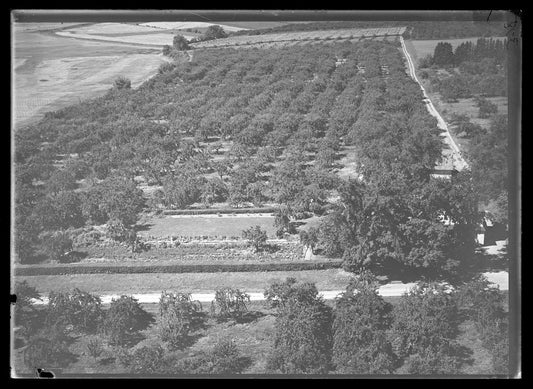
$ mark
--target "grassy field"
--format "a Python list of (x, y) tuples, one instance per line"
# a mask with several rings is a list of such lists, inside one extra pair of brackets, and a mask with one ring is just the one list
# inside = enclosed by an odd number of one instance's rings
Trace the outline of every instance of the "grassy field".
[(154, 218), (146, 224), (147, 229), (143, 230), (139, 234), (145, 236), (161, 236), (161, 237), (173, 235), (190, 236), (199, 236), (203, 235), (212, 236), (232, 236), (241, 237), (243, 230), (253, 226), (259, 225), (262, 229), (266, 231), (269, 238), (275, 238), (274, 216), (263, 217), (251, 216), (229, 216), (225, 215), (221, 217), (172, 217)]
[[(76, 40), (60, 37), (47, 32), (41, 32), (47, 28), (41, 25), (30, 27), (21, 24), (14, 27), (13, 43), (14, 51), (14, 63), (18, 65), (13, 71), (13, 96), (14, 124), (18, 127), (29, 123), (41, 117), (45, 112), (59, 109), (85, 99), (95, 97), (111, 87), (115, 78), (120, 75), (127, 77), (132, 81), (132, 87), (136, 87), (157, 72), (159, 66), (166, 61), (159, 51), (132, 45)], [(49, 27), (57, 27), (56, 23)]]
[(157, 273), (137, 274), (110, 274), (43, 276), (19, 276), (15, 277), (16, 282), (25, 280), (42, 293), (48, 293), (54, 290), (69, 290), (75, 288), (98, 294), (140, 293), (158, 293), (164, 290), (173, 290), (182, 292), (207, 293), (223, 287), (233, 287), (243, 289), (249, 292), (261, 292), (274, 281), (283, 280), (287, 277), (293, 277), (302, 281), (316, 283), (318, 290), (335, 290), (344, 289), (350, 280), (351, 275), (339, 269), (330, 269), (328, 270), (312, 270), (281, 272), (265, 272), (205, 273), (170, 274)]
[[(157, 46), (172, 45), (174, 34), (172, 33), (159, 32), (155, 33), (152, 32), (144, 34), (133, 34), (114, 36), (98, 34), (75, 33), (67, 31), (57, 32), (57, 35), (72, 38), (84, 39), (117, 43), (124, 43), (142, 45)], [(192, 38), (193, 35), (184, 37), (188, 39)]]

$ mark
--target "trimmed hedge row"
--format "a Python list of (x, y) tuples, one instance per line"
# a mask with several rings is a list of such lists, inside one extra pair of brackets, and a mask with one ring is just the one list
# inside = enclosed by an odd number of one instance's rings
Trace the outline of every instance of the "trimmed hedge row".
[(314, 270), (324, 270), (342, 267), (342, 261), (314, 262), (307, 262), (270, 263), (232, 264), (191, 264), (157, 265), (129, 266), (120, 265), (114, 266), (66, 266), (44, 267), (35, 266), (20, 268), (15, 268), (15, 276), (24, 276), (57, 275), (82, 274), (97, 274), (101, 273), (110, 274), (162, 273), (194, 273), (227, 272), (246, 272), (269, 271), (291, 271)]
[(164, 210), (163, 213), (165, 215), (193, 215), (216, 214), (236, 214), (259, 213), (273, 213), (277, 211), (277, 208), (273, 207), (267, 207), (263, 208), (242, 208), (210, 209), (196, 209), (174, 210)]

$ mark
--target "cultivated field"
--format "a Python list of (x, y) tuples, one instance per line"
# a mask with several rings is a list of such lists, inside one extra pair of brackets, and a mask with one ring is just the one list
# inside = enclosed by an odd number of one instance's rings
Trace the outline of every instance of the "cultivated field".
[[(113, 36), (92, 34), (76, 33), (65, 31), (56, 33), (58, 35), (71, 38), (102, 41), (106, 42), (123, 43), (152, 46), (158, 46), (171, 45), (173, 40), (174, 34), (172, 33), (157, 33), (141, 34), (127, 35)], [(186, 37), (185, 38), (189, 39), (193, 36)]]
[(219, 23), (195, 22), (149, 22), (140, 24), (139, 26), (144, 26), (162, 29), (176, 30), (193, 29), (205, 29), (213, 25), (218, 25), (222, 27), (225, 31), (230, 32), (234, 31), (247, 30), (248, 28), (241, 26), (236, 26), (235, 23), (229, 24), (223, 23), (225, 22)]
[(369, 38), (393, 38), (399, 36), (406, 30), (403, 26), (396, 28), (355, 29), (324, 30), (320, 31), (294, 32), (244, 36), (237, 36), (214, 40), (196, 43), (192, 45), (195, 48), (240, 46), (249, 47), (255, 47), (255, 45), (261, 45), (273, 43), (277, 45), (292, 45), (302, 41), (310, 41), (335, 40), (333, 41)]
[(130, 79), (134, 88), (156, 73), (159, 66), (168, 60), (157, 51), (136, 46), (118, 45), (107, 43), (68, 39), (45, 33), (41, 33), (42, 25), (32, 27), (36, 31), (27, 32), (27, 26), (17, 25), (14, 29), (14, 39), (15, 68), (13, 72), (13, 105), (15, 126), (25, 125), (42, 116), (45, 112), (55, 110), (78, 102), (82, 99), (94, 97), (109, 89), (117, 76), (122, 75)]

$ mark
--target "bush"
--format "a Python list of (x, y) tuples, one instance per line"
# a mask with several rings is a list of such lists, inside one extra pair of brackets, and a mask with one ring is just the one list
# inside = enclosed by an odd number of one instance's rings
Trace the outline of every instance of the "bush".
[(250, 363), (250, 359), (242, 355), (235, 344), (232, 340), (219, 340), (210, 352), (205, 352), (198, 355), (180, 360), (176, 363), (175, 370), (180, 374), (237, 374), (242, 372)]
[(402, 297), (399, 304), (394, 310), (394, 320), (391, 331), (395, 352), (405, 363), (404, 368), (411, 372), (419, 374), (452, 374), (458, 372), (461, 366), (466, 362), (471, 351), (457, 344), (455, 340), (458, 334), (459, 314), (456, 302), (456, 296), (444, 287), (436, 284), (419, 283)]
[(69, 262), (70, 258), (70, 255), (73, 250), (73, 242), (68, 233), (63, 231), (57, 231), (55, 232), (49, 232), (41, 234), (40, 238), (41, 238), (44, 253), (51, 260), (62, 262)]
[(175, 35), (173, 39), (173, 48), (176, 50), (180, 51), (189, 50), (190, 48), (187, 39), (185, 38), (181, 35)]
[(153, 374), (160, 374), (166, 372), (164, 349), (159, 345), (154, 345), (152, 346), (146, 346), (136, 349), (133, 353), (129, 353), (128, 357), (121, 356), (122, 362), (126, 364), (130, 371), (135, 374), (142, 374), (146, 375)]
[(17, 331), (17, 335), (20, 334), (23, 338), (28, 339), (36, 332), (41, 323), (39, 315), (40, 311), (36, 309), (32, 302), (32, 299), (42, 300), (38, 291), (25, 281), (15, 283), (16, 303), (14, 309), (14, 315), (15, 325), (21, 327), (19, 331)]
[(390, 325), (392, 308), (390, 304), (385, 302), (377, 292), (379, 285), (373, 274), (364, 271), (357, 279), (351, 281), (345, 293), (336, 299), (335, 314), (333, 325), (334, 334), (333, 349), (333, 361), (336, 366), (336, 371), (345, 374), (381, 374), (392, 373), (396, 366), (396, 359), (386, 333)]
[(150, 314), (143, 309), (135, 298), (123, 295), (118, 299), (113, 299), (109, 308), (106, 313), (102, 328), (103, 332), (108, 336), (109, 343), (115, 345), (124, 345), (139, 331), (145, 329), (153, 320)]
[(250, 296), (238, 289), (227, 288), (215, 291), (215, 299), (211, 304), (211, 314), (221, 319), (226, 319), (230, 318), (238, 320), (242, 318), (243, 315), (247, 310), (246, 302), (250, 302)]
[(493, 103), (485, 98), (476, 98), (476, 103), (479, 109), (478, 117), (481, 118), (487, 118), (497, 113), (498, 109), (497, 105)]
[(131, 81), (127, 78), (123, 76), (120, 76), (114, 81), (113, 86), (114, 88), (119, 90), (124, 89), (131, 89)]
[(441, 347), (433, 347), (429, 347), (424, 349), (419, 352), (408, 357), (405, 363), (404, 369), (408, 374), (425, 375), (458, 374), (460, 371), (461, 363), (459, 359), (453, 356), (454, 352), (453, 350), (446, 350)]
[(71, 325), (77, 330), (90, 333), (96, 331), (103, 315), (101, 304), (101, 299), (97, 296), (91, 294), (80, 290), (76, 288), (71, 292), (51, 292), (49, 296), (49, 301), (47, 307), (46, 324), (56, 324)]
[(171, 349), (182, 349), (187, 344), (190, 332), (194, 327), (198, 320), (197, 313), (203, 308), (199, 302), (192, 302), (190, 294), (173, 293), (169, 292), (163, 292), (160, 299), (159, 306), (160, 325), (159, 323), (160, 338), (163, 342), (168, 342)]
[(92, 338), (91, 338), (87, 344), (88, 355), (89, 354), (96, 361), (98, 357), (100, 357), (101, 356), (103, 352), (103, 348), (101, 343), (98, 338), (94, 337)]
[(60, 326), (50, 326), (36, 336), (30, 339), (27, 346), (24, 350), (23, 356), (25, 365), (34, 371), (38, 368), (44, 368), (48, 369), (57, 367), (62, 368), (69, 364), (73, 359), (73, 354), (69, 352), (68, 343), (68, 339), (64, 332), (64, 328)]
[(302, 303), (311, 304), (315, 301), (318, 294), (318, 291), (315, 285), (316, 284), (305, 282), (298, 283), (295, 277), (287, 277), (284, 282), (277, 282), (273, 283), (265, 290), (264, 295), (267, 303), (270, 308), (284, 308), (290, 301), (294, 301)]
[(34, 299), (38, 300), (42, 300), (39, 293), (36, 288), (29, 285), (25, 279), (24, 281), (20, 282), (16, 282), (15, 287), (16, 302), (15, 307), (15, 315), (17, 322), (24, 323), (25, 316), (24, 316), (28, 309), (31, 310), (35, 310), (32, 301)]
[(267, 236), (266, 231), (262, 230), (260, 226), (258, 225), (254, 227), (251, 227), (247, 230), (243, 230), (242, 235), (243, 238), (248, 240), (249, 245), (253, 247), (257, 253), (258, 252), (261, 251), (265, 245), (267, 240)]
[[(284, 300), (284, 304), (278, 304), (279, 312), (275, 324), (274, 345), (273, 350), (268, 359), (267, 366), (268, 370), (280, 371), (286, 374), (310, 373), (317, 374), (325, 374), (330, 370), (332, 338), (331, 324), (332, 318), (331, 310), (318, 295), (316, 288), (312, 291), (308, 284), (303, 287), (293, 284), (292, 280), (287, 282), (288, 298)], [(302, 295), (298, 293), (291, 293), (291, 291), (308, 291)], [(312, 293), (314, 298), (308, 299)]]
[(471, 320), (473, 320), (481, 338), (483, 347), (487, 349), (491, 354), (494, 369), (497, 374), (508, 374), (508, 330), (507, 315), (502, 306), (503, 297), (498, 288), (491, 285), (485, 276), (481, 275), (460, 287), (458, 293), (458, 303), (461, 308), (466, 311)]

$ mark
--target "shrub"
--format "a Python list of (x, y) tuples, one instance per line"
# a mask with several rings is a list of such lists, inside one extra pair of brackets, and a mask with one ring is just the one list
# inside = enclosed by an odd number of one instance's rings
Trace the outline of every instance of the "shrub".
[(125, 242), (132, 252), (139, 252), (146, 248), (145, 246), (133, 228), (127, 228), (123, 223), (123, 222), (117, 219), (111, 219), (107, 224), (107, 228), (106, 235), (110, 238), (116, 241), (121, 242)]
[(423, 350), (428, 347), (436, 346), (456, 337), (458, 330), (458, 320), (459, 316), (457, 306), (453, 296), (444, 287), (437, 284), (430, 284), (421, 282), (400, 298), (400, 302), (394, 309), (394, 318), (392, 329), (397, 354), (401, 357), (405, 357)]
[(257, 253), (258, 252), (261, 251), (265, 245), (267, 240), (267, 236), (266, 231), (262, 230), (260, 226), (258, 225), (254, 227), (251, 227), (247, 230), (243, 230), (242, 235), (243, 238), (248, 240), (249, 245), (253, 247)]
[(173, 39), (173, 47), (174, 49), (179, 51), (188, 50), (190, 49), (187, 39), (185, 38), (181, 35), (175, 35)]
[[(267, 366), (269, 370), (279, 371), (290, 374), (306, 373), (323, 374), (330, 370), (332, 338), (331, 324), (332, 318), (331, 310), (318, 295), (315, 287), (316, 295), (313, 291), (303, 294), (303, 298), (298, 298), (299, 293), (291, 293), (291, 290), (311, 290), (308, 285), (303, 287), (293, 285), (292, 281), (287, 282), (288, 298), (284, 300), (284, 304), (278, 304), (279, 312), (275, 324), (275, 329), (273, 350), (268, 359)], [(314, 298), (309, 299), (310, 294), (314, 294)]]
[(502, 374), (508, 373), (508, 332), (507, 315), (502, 307), (503, 297), (498, 288), (491, 285), (486, 277), (481, 275), (460, 287), (458, 293), (458, 303), (460, 307), (466, 311), (469, 317), (473, 320), (481, 338), (483, 347), (487, 349), (492, 355), (492, 360), (495, 373)]
[(22, 335), (25, 339), (29, 339), (37, 330), (41, 323), (39, 316), (39, 311), (34, 306), (31, 299), (42, 300), (38, 291), (25, 281), (15, 283), (16, 305), (15, 303), (14, 316), (15, 324), (21, 327), (17, 334)]
[(395, 353), (405, 362), (404, 367), (407, 371), (419, 374), (452, 374), (457, 372), (464, 363), (469, 362), (468, 358), (472, 351), (460, 345), (455, 341), (458, 332), (459, 314), (456, 302), (456, 296), (448, 291), (446, 287), (435, 284), (420, 283), (402, 297), (399, 304), (394, 310), (394, 320), (391, 331)]
[(431, 347), (431, 346), (424, 349), (419, 352), (408, 357), (405, 363), (404, 369), (408, 374), (425, 375), (458, 374), (460, 371), (461, 363), (459, 359), (453, 356), (454, 352), (453, 350), (446, 350), (441, 347)]
[(336, 299), (335, 314), (333, 325), (334, 334), (333, 349), (333, 361), (338, 372), (352, 374), (382, 374), (394, 372), (395, 367), (395, 356), (390, 343), (387, 339), (386, 331), (389, 329), (392, 307), (377, 294), (378, 284), (374, 276), (368, 272), (364, 272), (356, 279), (351, 281), (345, 293)]
[(71, 292), (51, 292), (49, 296), (49, 301), (47, 307), (46, 324), (57, 324), (72, 325), (76, 330), (87, 332), (95, 332), (101, 320), (103, 313), (101, 306), (101, 299), (97, 296), (91, 294), (80, 290), (76, 288)]
[(49, 232), (41, 234), (40, 238), (41, 238), (44, 253), (51, 260), (62, 262), (68, 262), (70, 254), (73, 249), (73, 242), (68, 233), (64, 231), (58, 231), (54, 232)]
[(124, 89), (131, 89), (131, 81), (127, 78), (123, 76), (118, 76), (120, 77), (116, 78), (113, 84), (113, 86), (114, 88), (119, 90)]
[(210, 351), (201, 353), (195, 356), (182, 359), (178, 361), (174, 370), (181, 374), (236, 374), (240, 373), (248, 366), (250, 361), (247, 357), (243, 356), (233, 341), (226, 339), (220, 339)]
[(100, 357), (101, 356), (103, 352), (103, 348), (101, 342), (96, 337), (92, 337), (87, 344), (87, 349), (90, 356), (96, 361), (98, 357)]
[(203, 308), (199, 302), (192, 302), (190, 294), (186, 294), (166, 292), (162, 292), (159, 304), (159, 310), (160, 322), (159, 327), (161, 340), (169, 343), (171, 349), (182, 349), (187, 343), (190, 331), (193, 329), (198, 319), (196, 314)]
[(301, 230), (299, 234), (300, 240), (300, 241), (304, 246), (309, 247), (310, 247), (313, 253), (315, 252), (315, 248), (318, 242), (318, 233), (319, 235), (318, 229), (314, 228), (315, 227), (311, 227), (307, 230)]
[(122, 345), (127, 343), (137, 332), (146, 328), (153, 320), (150, 314), (143, 309), (135, 298), (123, 295), (118, 299), (113, 299), (109, 308), (106, 313), (102, 328), (103, 332), (108, 336), (109, 343), (115, 345)]
[(37, 335), (29, 340), (27, 347), (24, 350), (23, 357), (25, 365), (34, 371), (37, 368), (45, 368), (47, 369), (57, 367), (63, 368), (72, 361), (72, 355), (68, 348), (68, 339), (62, 326), (52, 326), (47, 328)]
[(250, 296), (244, 292), (237, 289), (229, 288), (225, 288), (216, 291), (215, 296), (215, 300), (212, 301), (211, 306), (211, 314), (221, 319), (226, 319), (230, 318), (238, 320), (242, 318), (243, 315), (247, 310), (246, 302), (250, 302)]
[(18, 323), (19, 319), (22, 323), (25, 316), (23, 316), (28, 309), (35, 310), (32, 301), (34, 299), (38, 300), (42, 300), (39, 293), (36, 288), (29, 285), (25, 279), (24, 281), (20, 282), (16, 282), (15, 287), (16, 302), (15, 307), (15, 313)]
[(145, 346), (137, 349), (126, 358), (122, 357), (123, 362), (127, 361), (127, 366), (132, 373), (137, 374), (160, 374), (166, 372), (164, 349), (159, 345), (154, 345), (152, 346)]
[(273, 283), (265, 290), (264, 294), (267, 304), (272, 308), (284, 308), (290, 301), (294, 301), (302, 303), (312, 304), (316, 299), (318, 292), (315, 284), (306, 282), (298, 283), (295, 277), (287, 277), (284, 282), (277, 282)]
[(479, 109), (478, 117), (481, 118), (487, 118), (497, 113), (498, 109), (497, 105), (493, 103), (485, 98), (476, 98), (476, 103)]

